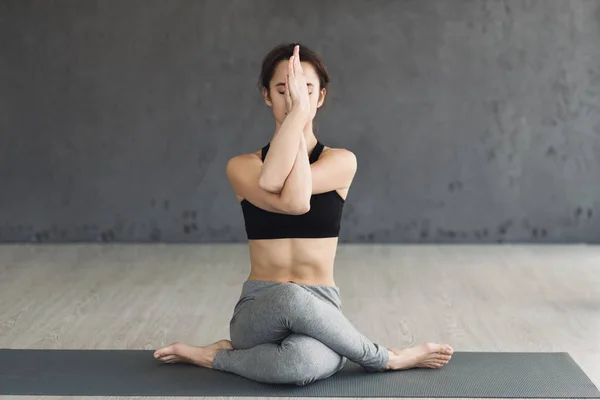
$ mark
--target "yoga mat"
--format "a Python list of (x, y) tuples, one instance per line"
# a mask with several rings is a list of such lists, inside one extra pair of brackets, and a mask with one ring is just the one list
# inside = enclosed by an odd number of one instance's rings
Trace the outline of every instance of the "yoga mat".
[(0, 354), (0, 395), (123, 396), (178, 396), (329, 397), (407, 397), (552, 398), (600, 398), (600, 392), (585, 374), (567, 353), (507, 353), (455, 352), (449, 364), (440, 370), (422, 369), (375, 373), (364, 372), (358, 365), (348, 362), (342, 371), (329, 378), (305, 386), (261, 384), (232, 374), (185, 364), (162, 364), (152, 357), (153, 351), (141, 350), (39, 350), (1, 349)]

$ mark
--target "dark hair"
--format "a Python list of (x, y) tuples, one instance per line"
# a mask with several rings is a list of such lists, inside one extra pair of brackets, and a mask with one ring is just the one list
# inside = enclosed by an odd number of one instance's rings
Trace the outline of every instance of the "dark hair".
[(299, 43), (280, 44), (274, 48), (267, 54), (263, 60), (259, 81), (260, 89), (264, 88), (269, 89), (270, 82), (273, 77), (275, 69), (280, 62), (288, 59), (293, 55), (294, 47), (299, 44), (299, 54), (301, 62), (309, 62), (315, 70), (319, 78), (320, 89), (327, 88), (330, 78), (326, 66), (320, 56), (307, 47)]

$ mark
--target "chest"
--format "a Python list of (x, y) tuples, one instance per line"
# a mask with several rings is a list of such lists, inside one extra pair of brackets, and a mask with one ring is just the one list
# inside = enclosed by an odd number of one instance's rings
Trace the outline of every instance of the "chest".
[(293, 215), (269, 212), (259, 208), (247, 202), (243, 204), (244, 218), (247, 232), (252, 236), (271, 237), (316, 237), (336, 235), (339, 230), (344, 201), (336, 191), (313, 195), (310, 202), (311, 208), (307, 213), (300, 215)]

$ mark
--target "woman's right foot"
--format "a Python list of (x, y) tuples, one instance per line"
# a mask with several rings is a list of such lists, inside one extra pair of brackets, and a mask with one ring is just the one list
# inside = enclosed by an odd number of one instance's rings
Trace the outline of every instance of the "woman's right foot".
[(432, 368), (434, 369), (441, 368), (449, 362), (454, 351), (449, 345), (445, 345), (433, 343), (424, 343), (419, 345), (404, 349), (388, 349), (389, 353), (389, 360), (385, 368), (387, 370), (405, 370), (415, 368)]
[(166, 363), (188, 363), (207, 368), (212, 368), (212, 363), (218, 351), (223, 350), (234, 350), (231, 341), (222, 339), (208, 346), (194, 346), (183, 343), (177, 342), (165, 347), (159, 349), (154, 352), (154, 357), (159, 360)]

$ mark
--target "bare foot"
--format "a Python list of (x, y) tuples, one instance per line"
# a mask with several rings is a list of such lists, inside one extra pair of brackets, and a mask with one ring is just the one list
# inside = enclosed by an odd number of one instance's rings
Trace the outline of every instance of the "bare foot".
[(186, 363), (208, 368), (212, 368), (212, 361), (219, 350), (233, 350), (232, 343), (228, 340), (220, 340), (208, 346), (193, 346), (178, 342), (176, 342), (168, 346), (159, 349), (155, 351), (154, 356), (157, 359), (165, 363)]
[(430, 368), (434, 369), (441, 368), (449, 362), (454, 351), (449, 345), (445, 345), (433, 343), (425, 343), (404, 349), (397, 349), (393, 348), (388, 350), (390, 355), (389, 361), (385, 368), (387, 370), (405, 370), (415, 368)]

